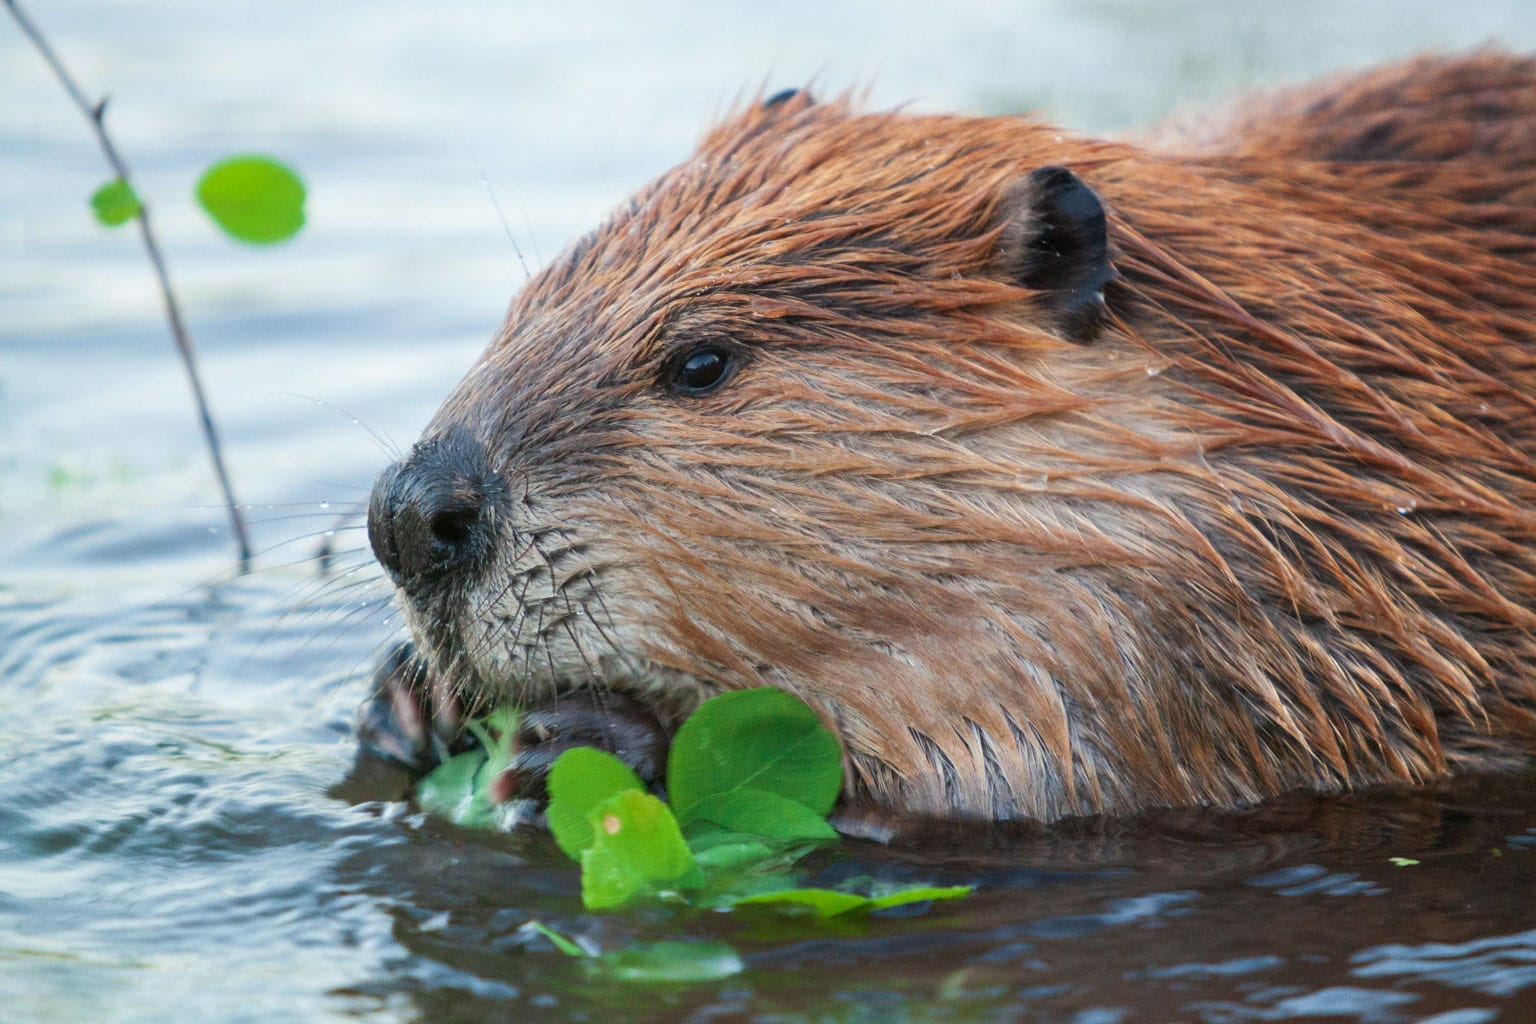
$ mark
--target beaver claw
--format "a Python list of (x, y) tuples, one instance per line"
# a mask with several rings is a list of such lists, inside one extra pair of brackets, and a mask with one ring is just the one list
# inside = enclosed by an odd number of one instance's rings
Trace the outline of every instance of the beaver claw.
[(425, 774), (448, 757), (473, 745), (463, 730), (462, 704), (430, 671), (424, 661), (417, 657), (413, 643), (405, 642), (394, 648), (373, 673), (370, 698), (359, 711), (357, 731), (363, 754), (399, 764), (415, 774)]
[[(498, 800), (545, 800), (548, 771), (560, 754), (573, 747), (592, 746), (611, 753), (630, 767), (648, 787), (660, 785), (670, 739), (657, 718), (636, 700), (618, 693), (580, 690), (520, 713), (512, 747), (513, 759), (491, 790)], [(448, 757), (474, 747), (475, 740), (464, 728), (464, 706), (417, 656), (413, 643), (397, 645), (374, 672), (372, 697), (360, 711), (357, 734), (364, 754), (396, 763), (416, 774), (425, 774)]]

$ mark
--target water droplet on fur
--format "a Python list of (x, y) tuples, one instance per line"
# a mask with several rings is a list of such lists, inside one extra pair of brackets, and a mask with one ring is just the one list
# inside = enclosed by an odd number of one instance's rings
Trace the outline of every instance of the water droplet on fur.
[(1398, 515), (1408, 515), (1416, 510), (1416, 502), (1411, 501), (1406, 504), (1397, 506), (1395, 510)]
[(1146, 375), (1149, 377), (1154, 377), (1159, 376), (1163, 369), (1162, 366), (1150, 365), (1146, 367)]

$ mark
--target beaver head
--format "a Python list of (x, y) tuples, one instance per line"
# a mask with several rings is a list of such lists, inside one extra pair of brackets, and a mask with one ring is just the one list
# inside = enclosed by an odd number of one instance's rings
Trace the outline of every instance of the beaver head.
[(1327, 168), (1184, 159), (1070, 137), (1027, 119), (866, 114), (797, 94), (745, 111), (708, 135), (694, 156), (647, 187), (525, 286), (496, 337), (407, 456), (376, 484), (368, 526), (419, 645), (439, 673), (471, 696), (532, 702), (581, 686), (625, 691), (675, 716), (717, 690), (772, 684), (811, 702), (843, 740), (851, 797), (920, 812), (1043, 819), (1172, 803), (1248, 801), (1289, 788), (1432, 776), (1499, 747), (1490, 737), (1523, 713), (1498, 688), (1534, 656), (1536, 478), (1524, 454), (1534, 409), (1500, 368), (1531, 329), (1486, 311), (1490, 288), (1529, 311), (1531, 272), (1477, 247), (1429, 201), (1397, 202), (1403, 181), (1362, 174), (1346, 191)]

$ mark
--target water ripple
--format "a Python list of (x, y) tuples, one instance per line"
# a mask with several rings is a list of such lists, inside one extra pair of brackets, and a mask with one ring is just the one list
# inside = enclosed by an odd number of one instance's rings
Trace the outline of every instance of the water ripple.
[[(1536, 929), (1511, 935), (1485, 937), (1458, 944), (1430, 943), (1415, 945), (1389, 945), (1363, 950), (1352, 959), (1354, 975), (1364, 978), (1399, 977), (1409, 980), (1427, 980), (1501, 997), (1510, 996), (1536, 983)], [(1528, 891), (1519, 898), (1530, 899)]]

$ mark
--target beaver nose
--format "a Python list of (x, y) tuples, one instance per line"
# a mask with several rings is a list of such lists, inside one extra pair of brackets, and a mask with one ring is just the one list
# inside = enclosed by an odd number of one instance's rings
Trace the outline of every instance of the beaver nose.
[(489, 465), (483, 447), (464, 433), (452, 433), (419, 443), (406, 458), (386, 469), (373, 486), (368, 513), (368, 534), (373, 551), (396, 585), (409, 590), (446, 577), (464, 575), (485, 562), (493, 541), (493, 508), (504, 491)]

